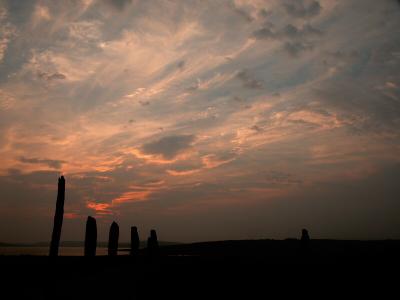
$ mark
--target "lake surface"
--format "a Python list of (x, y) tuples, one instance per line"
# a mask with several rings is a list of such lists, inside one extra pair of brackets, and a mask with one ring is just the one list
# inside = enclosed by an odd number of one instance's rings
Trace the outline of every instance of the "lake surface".
[[(49, 247), (0, 247), (0, 255), (25, 255), (46, 256), (49, 254)], [(84, 247), (59, 247), (59, 256), (83, 256), (84, 251)], [(107, 248), (103, 247), (98, 247), (95, 255), (107, 255)]]

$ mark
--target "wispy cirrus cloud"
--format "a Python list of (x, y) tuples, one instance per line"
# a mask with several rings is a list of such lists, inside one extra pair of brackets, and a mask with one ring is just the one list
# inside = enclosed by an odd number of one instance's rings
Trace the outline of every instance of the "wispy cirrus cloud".
[(43, 159), (37, 158), (28, 158), (21, 156), (18, 160), (23, 163), (32, 164), (39, 164), (46, 165), (51, 168), (56, 169), (61, 169), (63, 163), (66, 163), (66, 161), (60, 160)]

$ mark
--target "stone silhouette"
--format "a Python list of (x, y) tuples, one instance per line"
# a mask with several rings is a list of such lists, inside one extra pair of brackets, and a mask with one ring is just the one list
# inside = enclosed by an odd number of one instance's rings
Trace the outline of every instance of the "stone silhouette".
[(139, 247), (140, 242), (139, 237), (138, 231), (136, 226), (132, 226), (134, 227), (131, 227), (131, 249), (130, 253), (131, 255), (135, 255), (138, 253)]
[(308, 251), (310, 239), (309, 235), (308, 230), (304, 229), (302, 229), (302, 233), (300, 242), (300, 246), (303, 252), (307, 253)]
[(97, 237), (97, 228), (96, 219), (90, 216), (88, 216), (86, 224), (86, 228), (84, 250), (84, 256), (94, 256), (96, 255)]
[(302, 233), (301, 240), (303, 243), (308, 243), (310, 241), (310, 237), (309, 236), (308, 230), (304, 229), (302, 229)]
[(115, 256), (117, 255), (118, 247), (119, 231), (119, 227), (117, 223), (115, 222), (114, 221), (111, 225), (109, 233), (108, 251), (108, 255), (111, 256)]
[(158, 248), (159, 248), (157, 236), (156, 232), (153, 228), (150, 233), (150, 236), (147, 241), (147, 250), (148, 254), (153, 255), (157, 254), (158, 252)]
[(58, 180), (58, 190), (56, 206), (56, 212), (55, 210), (53, 229), (51, 242), (50, 247), (49, 255), (52, 256), (58, 256), (59, 245), (60, 241), (62, 227), (64, 210), (65, 192), (65, 179), (62, 175)]

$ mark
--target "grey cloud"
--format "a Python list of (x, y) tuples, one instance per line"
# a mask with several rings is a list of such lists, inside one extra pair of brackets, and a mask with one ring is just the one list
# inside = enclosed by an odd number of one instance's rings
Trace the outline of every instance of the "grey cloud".
[(50, 80), (59, 79), (63, 80), (61, 79), (66, 79), (66, 76), (64, 74), (60, 73), (54, 73), (50, 75), (49, 75), (47, 79)]
[(251, 89), (260, 89), (263, 87), (262, 82), (258, 80), (249, 74), (246, 70), (241, 70), (243, 71), (238, 72), (236, 76), (240, 81), (242, 81), (244, 87)]
[(153, 142), (148, 143), (143, 145), (142, 149), (145, 153), (150, 154), (162, 155), (165, 159), (171, 159), (180, 153), (189, 148), (195, 139), (195, 135), (174, 135), (172, 136), (167, 136)]
[(111, 5), (116, 8), (120, 10), (124, 9), (126, 5), (128, 5), (132, 3), (132, 0), (103, 0), (103, 2), (104, 2)]
[(238, 96), (234, 96), (233, 99), (234, 101), (239, 102), (243, 102), (246, 101), (242, 98)]
[(46, 72), (39, 71), (37, 74), (37, 76), (41, 79), (48, 80), (46, 81), (59, 80), (63, 80), (67, 78), (64, 74), (57, 72), (50, 74)]
[(56, 171), (37, 171), (25, 174), (20, 171), (22, 170), (16, 169), (8, 169), (7, 171), (7, 175), (1, 176), (0, 175), (0, 179), (6, 181), (11, 182), (26, 183), (28, 182), (37, 185), (47, 184), (52, 182), (56, 182), (57, 178), (60, 174)]
[(302, 53), (313, 49), (313, 45), (311, 43), (301, 42), (287, 42), (284, 44), (284, 48), (288, 53), (290, 55), (293, 57), (297, 57)]
[(282, 34), (289, 38), (300, 38), (316, 36), (320, 36), (322, 35), (322, 31), (316, 28), (309, 24), (307, 24), (301, 28), (295, 27), (294, 25), (290, 24), (284, 28)]
[(63, 163), (67, 163), (65, 161), (61, 160), (42, 159), (38, 158), (28, 158), (21, 156), (18, 160), (23, 163), (34, 164), (39, 164), (46, 165), (51, 168), (55, 169), (59, 169), (61, 168)]
[(199, 88), (199, 82), (197, 82), (193, 84), (185, 89), (186, 92), (194, 92), (198, 90)]
[(314, 0), (310, 1), (304, 0), (290, 0), (283, 4), (284, 7), (289, 16), (299, 18), (309, 18), (317, 16), (321, 12), (322, 8), (319, 2)]
[(356, 58), (360, 56), (360, 52), (358, 51), (344, 52), (346, 51), (337, 50), (339, 51), (331, 52), (330, 51), (329, 55), (335, 58), (339, 59)]
[(258, 132), (258, 133), (263, 131), (263, 130), (260, 126), (256, 125), (254, 125), (250, 127), (250, 129), (255, 131)]
[(9, 12), (9, 16), (12, 22), (18, 24), (28, 22), (29, 18), (30, 17), (36, 3), (36, 1), (22, 1), (6, 0), (5, 2), (7, 8)]
[(302, 39), (316, 37), (322, 36), (323, 32), (309, 24), (307, 24), (302, 27), (297, 27), (292, 24), (288, 24), (282, 29), (278, 31), (272, 30), (271, 24), (265, 24), (264, 27), (253, 32), (253, 36), (257, 39), (274, 39), (278, 40), (285, 39)]
[(253, 32), (253, 36), (257, 39), (275, 39), (277, 35), (271, 29), (267, 27), (263, 27), (263, 28), (257, 30)]
[(170, 171), (181, 172), (193, 171), (200, 170), (202, 167), (203, 166), (200, 161), (186, 161), (182, 162), (179, 162), (172, 165), (171, 168), (169, 168)]
[(272, 14), (271, 11), (267, 11), (266, 9), (262, 9), (258, 12), (258, 16), (262, 18), (266, 18), (270, 16)]
[(177, 66), (179, 70), (183, 70), (185, 68), (185, 64), (186, 64), (185, 60), (182, 60), (178, 62)]
[(292, 174), (286, 173), (279, 171), (275, 171), (275, 170), (269, 172), (265, 174), (265, 179), (266, 179), (268, 183), (272, 184), (281, 185), (288, 185), (301, 184), (302, 182), (303, 181), (297, 178)]
[(253, 32), (253, 37), (259, 40), (275, 40), (279, 41), (283, 43), (283, 48), (290, 56), (295, 57), (299, 56), (303, 52), (308, 50), (312, 50), (318, 38), (320, 38), (324, 33), (310, 24), (306, 24), (302, 27), (298, 27), (292, 24), (288, 24), (284, 27), (278, 30), (273, 30), (274, 27), (273, 24), (265, 23), (263, 27)]
[(302, 126), (303, 128), (312, 129), (316, 129), (320, 126), (319, 125), (311, 122), (309, 122), (302, 120), (288, 120), (288, 122), (298, 127)]
[(146, 106), (150, 105), (150, 102), (148, 101), (139, 100), (139, 104), (143, 106)]
[(248, 22), (252, 22), (254, 19), (248, 12), (243, 9), (238, 7), (235, 4), (233, 8), (233, 9), (235, 13), (239, 16), (244, 20)]

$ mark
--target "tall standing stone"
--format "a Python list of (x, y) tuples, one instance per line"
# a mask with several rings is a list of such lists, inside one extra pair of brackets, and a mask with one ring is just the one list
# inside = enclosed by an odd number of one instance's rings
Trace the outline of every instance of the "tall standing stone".
[(97, 237), (97, 228), (96, 219), (90, 216), (88, 216), (86, 224), (85, 242), (84, 255), (85, 256), (94, 256), (96, 255)]
[(108, 251), (108, 255), (111, 256), (115, 256), (117, 255), (118, 247), (119, 231), (119, 227), (117, 223), (115, 222), (114, 221), (111, 225), (109, 233)]
[(140, 242), (138, 231), (136, 226), (132, 226), (134, 227), (131, 227), (131, 250), (130, 254), (132, 255), (136, 255), (138, 253)]
[(57, 196), (56, 209), (54, 217), (54, 222), (51, 242), (50, 247), (49, 255), (52, 256), (58, 256), (59, 245), (60, 241), (62, 227), (64, 210), (65, 190), (65, 179), (62, 175), (58, 180), (58, 192)]

